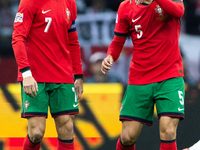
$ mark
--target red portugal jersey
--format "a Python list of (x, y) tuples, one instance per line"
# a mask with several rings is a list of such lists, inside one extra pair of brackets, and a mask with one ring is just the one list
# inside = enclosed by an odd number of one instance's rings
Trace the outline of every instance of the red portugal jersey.
[(80, 48), (75, 24), (75, 20), (77, 16), (77, 12), (76, 7), (75, 0), (21, 0), (20, 2), (19, 9), (16, 15), (14, 23), (14, 27), (12, 44), (15, 55), (20, 71), (18, 76), (18, 80), (22, 82), (22, 77), (21, 72), (25, 71), (29, 67), (33, 76), (37, 82), (56, 83), (73, 83), (73, 75), (83, 75), (80, 53)]
[[(116, 22), (115, 32), (115, 36), (120, 37), (126, 37), (130, 34), (133, 44), (133, 56), (130, 65), (129, 80), (128, 84), (140, 85), (152, 83), (162, 81), (170, 78), (177, 77), (184, 77), (183, 68), (181, 55), (179, 47), (180, 21), (180, 17), (183, 15), (184, 7), (181, 1), (179, 2), (174, 2), (171, 0), (156, 0), (149, 4), (140, 4), (138, 7), (134, 2), (131, 5), (129, 1), (122, 2), (118, 10)], [(112, 55), (115, 61), (116, 60), (120, 52), (116, 50), (115, 46), (111, 44), (108, 50), (108, 55)], [(173, 10), (176, 8), (178, 11)], [(173, 9), (172, 11), (171, 6)]]

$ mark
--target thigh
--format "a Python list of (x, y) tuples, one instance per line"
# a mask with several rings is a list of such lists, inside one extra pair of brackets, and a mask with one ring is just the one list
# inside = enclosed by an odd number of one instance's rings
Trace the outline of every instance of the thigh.
[(75, 89), (74, 84), (51, 84), (52, 87), (53, 85), (53, 90), (51, 91), (49, 97), (50, 95), (50, 110), (52, 117), (56, 117), (64, 115), (68, 115), (80, 113), (79, 112), (78, 102)]
[(58, 136), (59, 139), (68, 140), (72, 139), (73, 137), (74, 130), (74, 126), (72, 125), (74, 125), (73, 121), (74, 119), (74, 115), (61, 115), (63, 116), (59, 116), (54, 118), (56, 126), (56, 128)]
[(69, 124), (73, 124), (74, 119), (75, 115), (61, 115), (63, 116), (59, 116), (55, 118), (54, 119), (56, 126), (57, 129), (69, 123)]
[(148, 125), (152, 125), (153, 117), (154, 102), (153, 102), (152, 98), (153, 84), (148, 84), (146, 85), (128, 85), (123, 99), (122, 104), (120, 115), (120, 120), (131, 120), (140, 122)]
[(24, 92), (23, 87), (22, 85), (21, 88), (22, 104), (21, 111), (21, 117), (25, 118), (27, 117), (34, 116), (47, 117), (48, 107), (49, 101), (48, 103), (49, 98), (48, 93), (46, 91), (45, 83), (37, 83), (38, 85), (37, 97), (36, 95), (34, 98), (30, 97)]
[(182, 119), (184, 118), (184, 99), (185, 95), (184, 90), (184, 82), (182, 77), (177, 77), (179, 78), (174, 78), (166, 80), (162, 82), (158, 83), (157, 90), (154, 95), (158, 116), (159, 118), (162, 116), (178, 117)]

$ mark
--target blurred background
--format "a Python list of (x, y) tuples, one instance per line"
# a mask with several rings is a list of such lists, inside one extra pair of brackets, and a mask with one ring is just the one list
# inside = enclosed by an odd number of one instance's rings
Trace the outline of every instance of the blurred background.
[[(76, 22), (81, 48), (82, 61), (84, 74), (85, 88), (83, 97), (80, 101), (80, 109), (81, 115), (77, 117), (76, 132), (77, 141), (76, 142), (79, 146), (78, 150), (98, 149), (114, 150), (116, 141), (120, 133), (121, 125), (118, 119), (120, 104), (122, 96), (127, 84), (128, 80), (129, 64), (132, 57), (132, 45), (130, 37), (127, 39), (119, 59), (114, 64), (110, 73), (104, 75), (100, 72), (101, 60), (105, 58), (107, 49), (113, 38), (116, 14), (118, 7), (122, 0), (76, 0), (78, 15)], [(178, 136), (177, 138), (179, 150), (192, 145), (200, 139), (200, 65), (200, 0), (184, 0), (185, 8), (185, 13), (181, 21), (182, 25), (180, 39), (180, 47), (184, 64), (185, 75), (184, 79), (186, 84), (185, 89), (186, 93), (185, 104), (185, 120), (180, 123), (178, 130)], [(0, 88), (0, 102), (2, 105), (0, 109), (0, 150), (17, 150), (21, 145), (16, 141), (26, 135), (15, 133), (5, 134), (11, 128), (15, 129), (15, 123), (9, 123), (10, 128), (8, 129), (9, 116), (16, 113), (20, 123), (20, 86), (17, 82), (17, 65), (14, 56), (11, 44), (11, 39), (13, 28), (13, 23), (15, 15), (18, 9), (19, 0), (0, 0)], [(145, 126), (137, 142), (137, 150), (152, 150), (159, 150), (158, 120), (155, 112), (155, 118), (154, 125), (150, 127)], [(92, 105), (93, 100), (100, 104), (106, 102), (115, 103), (116, 107), (111, 113), (108, 106), (102, 106), (104, 111), (103, 113)], [(108, 122), (111, 120), (101, 121), (101, 114), (115, 116), (118, 123)], [(46, 143), (44, 142), (42, 149), (54, 149), (56, 144), (52, 144), (52, 139), (47, 139)], [(92, 132), (80, 127), (84, 124), (79, 120), (85, 120), (88, 124), (88, 129), (93, 126)], [(55, 133), (50, 132), (45, 137), (56, 137)], [(108, 127), (117, 127), (110, 129), (117, 131), (113, 134)], [(114, 99), (108, 95), (114, 95), (118, 98)], [(100, 97), (99, 101), (95, 98), (98, 96)], [(87, 130), (83, 133), (79, 130)], [(95, 87), (97, 90), (90, 90)], [(108, 92), (100, 88), (109, 90)], [(103, 83), (111, 83), (109, 84), (101, 84)], [(97, 132), (99, 134), (93, 134)], [(108, 87), (112, 89), (111, 91)], [(5, 113), (8, 109), (9, 111)]]

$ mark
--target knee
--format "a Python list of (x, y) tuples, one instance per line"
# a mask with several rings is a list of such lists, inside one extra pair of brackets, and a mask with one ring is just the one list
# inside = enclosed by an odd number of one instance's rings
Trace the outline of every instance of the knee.
[(163, 136), (165, 140), (173, 140), (175, 138), (176, 134), (176, 128), (173, 126), (164, 126), (166, 127), (161, 127), (160, 130), (160, 134), (162, 138)]
[(33, 143), (36, 143), (41, 142), (44, 135), (44, 131), (38, 129), (34, 129), (34, 131), (33, 129), (29, 135), (30, 139)]
[(132, 137), (127, 133), (122, 133), (120, 139), (121, 137), (121, 143), (122, 141), (123, 145), (128, 146), (134, 144), (136, 140), (136, 138)]

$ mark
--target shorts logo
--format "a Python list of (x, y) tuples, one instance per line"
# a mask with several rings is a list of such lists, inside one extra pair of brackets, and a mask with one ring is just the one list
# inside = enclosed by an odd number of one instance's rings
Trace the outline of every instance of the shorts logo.
[(123, 108), (123, 107), (121, 104), (120, 111), (121, 112)]
[(184, 109), (183, 107), (182, 110), (179, 106), (178, 111), (183, 111)]
[(14, 23), (21, 22), (23, 22), (23, 13), (17, 13), (15, 17)]
[(77, 104), (73, 104), (73, 107), (77, 107), (79, 105)]
[(24, 104), (24, 105), (27, 111), (29, 104), (27, 100)]

